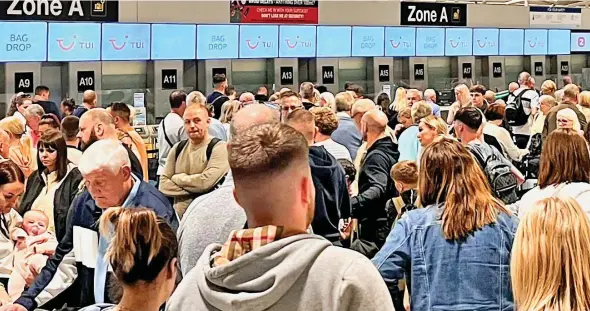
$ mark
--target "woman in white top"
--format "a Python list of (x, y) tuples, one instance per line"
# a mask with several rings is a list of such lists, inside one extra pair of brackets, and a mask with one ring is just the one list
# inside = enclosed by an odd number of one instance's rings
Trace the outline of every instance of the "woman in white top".
[(472, 100), (469, 89), (465, 84), (459, 84), (454, 88), (456, 100), (451, 106), (448, 113), (447, 122), (448, 124), (452, 124), (454, 120), (456, 114), (460, 109), (471, 105)]
[(515, 161), (519, 161), (523, 155), (527, 154), (529, 150), (523, 149), (519, 149), (515, 144), (509, 132), (502, 125), (506, 105), (502, 102), (497, 101), (489, 106), (485, 113), (485, 118), (488, 120), (485, 124), (483, 133), (494, 137), (499, 141), (502, 146), (506, 156), (511, 160)]
[(568, 196), (573, 198), (579, 203), (586, 214), (590, 217), (590, 153), (585, 139), (574, 131), (570, 129), (557, 129), (551, 133), (543, 144), (539, 167), (538, 182), (538, 186), (532, 189), (523, 196), (517, 206), (518, 215), (522, 218), (534, 205), (536, 202), (552, 196)]
[(25, 178), (23, 173), (17, 165), (7, 158), (0, 161), (0, 208), (2, 212), (0, 215), (0, 283), (2, 283), (5, 287), (12, 270), (12, 252), (15, 246), (9, 236), (11, 231), (22, 223), (22, 218), (14, 209), (16, 203), (18, 199), (24, 191), (24, 186)]

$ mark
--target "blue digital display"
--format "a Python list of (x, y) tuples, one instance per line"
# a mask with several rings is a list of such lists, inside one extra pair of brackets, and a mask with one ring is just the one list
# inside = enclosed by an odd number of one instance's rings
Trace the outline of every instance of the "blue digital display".
[(477, 28), (473, 30), (473, 55), (478, 56), (489, 56), (498, 55), (499, 51), (499, 29), (493, 29)]
[(410, 27), (385, 27), (385, 56), (404, 57), (415, 56), (415, 50), (416, 28)]
[(239, 54), (240, 58), (273, 58), (278, 57), (278, 26), (256, 25), (242, 25), (240, 28), (240, 39)]
[(316, 26), (280, 26), (279, 33), (279, 57), (315, 57), (316, 49)]
[(99, 61), (101, 51), (100, 47), (101, 37), (101, 24), (97, 23), (50, 23), (48, 27), (49, 31), (48, 48), (48, 61)]
[(447, 28), (445, 38), (445, 55), (450, 56), (463, 56), (472, 55), (473, 41), (473, 33), (471, 28)]
[(571, 35), (571, 43), (570, 48), (571, 52), (585, 52), (590, 51), (590, 33), (576, 33), (572, 32)]
[(524, 55), (547, 55), (548, 47), (548, 34), (547, 30), (543, 29), (525, 29), (524, 48)]
[(548, 31), (548, 55), (561, 55), (570, 53), (570, 49), (571, 31), (569, 30), (557, 30), (553, 29)]
[(102, 60), (108, 61), (127, 60), (146, 60), (150, 59), (150, 24), (108, 24), (106, 23), (102, 25)]
[(508, 56), (523, 55), (524, 51), (524, 29), (500, 29), (500, 35), (499, 54), (504, 56)]
[(225, 59), (238, 58), (238, 37), (239, 25), (197, 25), (197, 59)]
[(4, 62), (13, 61), (45, 61), (47, 52), (47, 23), (43, 22), (0, 22), (0, 61)]
[(347, 57), (351, 56), (351, 26), (317, 26), (317, 57)]
[(352, 56), (365, 57), (375, 57), (384, 56), (384, 27), (352, 27)]
[[(153, 24), (151, 31), (151, 58), (155, 60), (178, 60), (195, 59), (196, 51), (196, 25), (164, 24)], [(182, 43), (182, 47), (179, 47), (178, 43)]]
[(444, 56), (445, 48), (445, 28), (416, 28), (416, 56)]

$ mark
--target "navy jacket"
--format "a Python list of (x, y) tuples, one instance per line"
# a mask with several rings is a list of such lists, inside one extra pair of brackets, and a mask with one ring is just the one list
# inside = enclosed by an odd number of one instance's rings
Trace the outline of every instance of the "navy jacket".
[(315, 189), (315, 208), (314, 217), (311, 225), (314, 233), (324, 237), (332, 242), (338, 242), (340, 237), (338, 227), (338, 223), (341, 218), (350, 218), (350, 200), (344, 170), (333, 156), (328, 153), (324, 147), (318, 146), (311, 146), (309, 152), (309, 160), (312, 178)]
[(61, 119), (61, 113), (59, 107), (56, 103), (49, 101), (39, 101), (35, 102), (35, 103), (40, 105), (43, 109), (45, 113), (46, 114), (54, 114), (60, 121)]
[[(59, 244), (54, 255), (49, 259), (32, 286), (26, 291), (14, 302), (23, 306), (28, 310), (34, 310), (37, 306), (35, 299), (47, 286), (51, 281), (56, 273), (60, 264), (66, 255), (72, 251), (75, 256), (75, 263), (77, 270), (77, 279), (69, 288), (42, 306), (46, 309), (61, 308), (64, 303), (68, 303), (68, 307), (82, 307), (94, 304), (94, 269), (85, 265), (96, 263), (97, 253), (93, 251), (92, 244), (96, 245), (94, 250), (98, 249), (98, 222), (103, 210), (96, 206), (95, 202), (88, 191), (84, 191), (73, 202), (69, 212), (66, 228), (66, 234)], [(133, 207), (145, 207), (153, 209), (156, 214), (166, 220), (174, 230), (178, 229), (179, 223), (176, 214), (169, 201), (154, 187), (141, 180), (137, 193), (129, 205)], [(105, 287), (109, 289), (109, 284)], [(110, 297), (105, 293), (105, 297)]]

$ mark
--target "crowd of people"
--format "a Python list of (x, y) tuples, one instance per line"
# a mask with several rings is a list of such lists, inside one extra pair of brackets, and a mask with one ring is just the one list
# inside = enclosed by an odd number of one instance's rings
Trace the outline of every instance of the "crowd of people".
[(398, 88), (392, 101), (384, 92), (372, 101), (358, 84), (347, 84), (344, 91), (333, 95), (324, 88), (305, 81), (298, 90), (282, 89), (274, 93), (262, 85), (255, 93), (237, 93), (223, 75), (214, 75), (215, 90), (207, 96), (200, 92), (172, 91), (169, 97), (170, 112), (159, 122), (156, 180), (151, 180), (145, 143), (133, 129), (134, 109), (121, 101), (99, 108), (95, 92), (85, 91), (82, 105), (66, 98), (59, 106), (49, 101), (49, 88), (37, 87), (34, 96), (15, 94), (7, 115), (0, 123), (0, 311), (47, 310), (173, 310), (501, 310), (590, 311), (590, 274), (585, 250), (590, 240), (590, 157), (589, 140), (590, 94), (567, 79), (559, 91), (554, 81), (544, 81), (538, 91), (531, 75), (524, 72), (509, 87), (510, 95), (504, 101), (481, 85), (456, 85), (456, 102), (447, 109), (438, 105), (436, 91)]

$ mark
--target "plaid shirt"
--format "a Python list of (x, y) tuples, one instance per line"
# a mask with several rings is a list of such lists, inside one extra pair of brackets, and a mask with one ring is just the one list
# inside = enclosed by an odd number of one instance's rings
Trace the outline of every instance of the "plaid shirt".
[(220, 266), (238, 258), (250, 252), (281, 238), (283, 233), (283, 227), (279, 227), (270, 225), (268, 226), (260, 227), (249, 229), (233, 230), (228, 239), (224, 244), (221, 250), (215, 254), (213, 260), (215, 266)]

